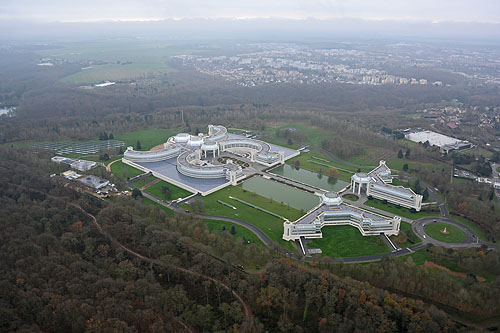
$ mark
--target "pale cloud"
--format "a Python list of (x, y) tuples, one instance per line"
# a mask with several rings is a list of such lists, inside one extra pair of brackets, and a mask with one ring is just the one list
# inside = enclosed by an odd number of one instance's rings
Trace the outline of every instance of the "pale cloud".
[(0, 19), (26, 20), (48, 22), (105, 21), (134, 21), (188, 18), (270, 18), (274, 17), (296, 19), (314, 18), (319, 19), (348, 18), (359, 18), (369, 20), (384, 20), (473, 22), (499, 22), (500, 1), (496, 0), (377, 0), (45, 0), (0, 0)]

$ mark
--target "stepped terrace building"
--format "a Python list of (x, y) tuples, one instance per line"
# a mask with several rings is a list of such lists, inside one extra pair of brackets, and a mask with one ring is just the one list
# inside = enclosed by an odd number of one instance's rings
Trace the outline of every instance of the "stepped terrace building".
[(359, 208), (348, 204), (344, 203), (341, 197), (335, 192), (327, 192), (322, 195), (320, 205), (314, 208), (303, 217), (294, 222), (284, 221), (284, 232), (282, 238), (288, 241), (293, 241), (298, 240), (302, 237), (307, 239), (318, 238), (322, 238), (322, 228), (328, 226), (349, 225), (358, 229), (363, 236), (378, 235), (382, 234), (389, 235), (396, 235), (399, 233), (401, 218), (396, 216), (392, 218), (385, 217)]
[(224, 126), (208, 125), (208, 134), (201, 134), (196, 136), (185, 133), (180, 133), (169, 138), (160, 149), (148, 151), (135, 151), (132, 147), (128, 147), (122, 160), (124, 163), (146, 172), (150, 172), (156, 177), (174, 184), (191, 192), (206, 195), (229, 185), (234, 185), (246, 176), (242, 166), (251, 166), (253, 170), (263, 169), (284, 163), (285, 160), (298, 155), (298, 151), (274, 145), (258, 140), (251, 139), (229, 133)]
[(368, 196), (383, 200), (408, 208), (420, 211), (422, 204), (422, 195), (416, 194), (412, 189), (399, 186), (395, 186), (390, 184), (392, 181), (390, 168), (386, 166), (385, 161), (380, 161), (379, 166), (368, 173), (357, 173), (351, 177), (351, 186), (352, 192), (360, 195), (363, 191)]

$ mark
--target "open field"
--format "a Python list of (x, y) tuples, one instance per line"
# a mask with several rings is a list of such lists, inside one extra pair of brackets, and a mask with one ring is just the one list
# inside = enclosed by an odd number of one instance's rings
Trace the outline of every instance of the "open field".
[(331, 161), (327, 156), (316, 150), (312, 150), (312, 151), (301, 154), (287, 161), (286, 163), (295, 166), (298, 160), (300, 164), (300, 168), (303, 168), (307, 170), (326, 175), (328, 174), (328, 170), (329, 166), (337, 168), (338, 172), (338, 179), (349, 182), (351, 177), (358, 169), (339, 164)]
[[(282, 216), (292, 221), (297, 219), (303, 214), (298, 210), (244, 190), (240, 187), (230, 186), (204, 197), (196, 199), (204, 201), (204, 209), (200, 212), (204, 214), (232, 217), (242, 220), (254, 225), (264, 232), (269, 238), (288, 248), (293, 247), (291, 243), (282, 240), (283, 230), (283, 220), (237, 201), (229, 198), (229, 195), (250, 203)], [(218, 200), (225, 202), (237, 208), (236, 210), (219, 203)], [(184, 204), (183, 207), (188, 207)]]
[(151, 129), (140, 130), (116, 135), (115, 138), (117, 140), (125, 141), (125, 148), (129, 146), (136, 148), (137, 140), (139, 140), (141, 144), (142, 150), (149, 150), (154, 147), (167, 141), (168, 137), (172, 136), (179, 133), (182, 129), (172, 129), (150, 128)]
[(152, 182), (157, 179), (156, 177), (152, 176), (144, 176), (134, 181), (133, 180), (132, 184), (139, 188), (140, 188)]
[[(264, 245), (260, 239), (252, 232), (244, 227), (230, 222), (214, 220), (204, 219), (203, 221), (211, 232), (216, 233), (225, 232), (235, 238), (244, 238), (251, 243), (255, 243), (259, 245)], [(232, 235), (230, 232), (233, 225), (236, 231), (236, 234)], [(225, 227), (225, 231), (222, 231), (223, 226)]]
[(168, 57), (175, 55), (193, 53), (192, 49), (187, 48), (183, 45), (176, 45), (172, 43), (158, 42), (151, 40), (139, 40), (135, 38), (131, 39), (124, 38), (122, 39), (110, 39), (91, 42), (83, 44), (78, 43), (68, 44), (61, 48), (41, 50), (37, 52), (42, 56), (79, 62), (83, 64), (89, 62), (96, 62), (97, 64), (82, 65), (82, 67), (91, 67), (63, 78), (61, 81), (68, 84), (76, 85), (100, 83), (106, 80), (115, 81), (126, 81), (141, 77), (147, 77), (159, 73), (173, 70), (167, 64)]
[(145, 173), (140, 170), (134, 168), (126, 164), (121, 161), (120, 161), (113, 163), (111, 166), (111, 172), (118, 177), (125, 179), (126, 179)]
[[(190, 196), (192, 193), (174, 185), (166, 182), (162, 180), (147, 188), (145, 191), (153, 195), (166, 201), (174, 200), (180, 198), (184, 198)], [(162, 189), (163, 187), (167, 187), (170, 189), (171, 197), (167, 198), (163, 193)]]
[(383, 204), (382, 200), (376, 199), (368, 199), (365, 203), (365, 205), (379, 209), (396, 215), (414, 220), (424, 217), (433, 216), (440, 216), (440, 211), (425, 211), (423, 210), (419, 212), (413, 212), (409, 209), (391, 203)]
[(322, 251), (322, 255), (333, 257), (355, 257), (374, 254), (386, 253), (390, 251), (379, 236), (362, 236), (358, 229), (350, 226), (330, 226), (322, 228), (323, 238), (311, 240), (308, 244), (308, 248), (320, 248)]
[(162, 205), (161, 205), (150, 199), (145, 197), (143, 197), (143, 203), (149, 206), (156, 206), (160, 209), (164, 211), (167, 215), (174, 215), (174, 211)]
[[(462, 242), (465, 238), (465, 233), (456, 226), (444, 223), (434, 222), (435, 223), (430, 223), (425, 226), (425, 232), (431, 237), (435, 239), (443, 242), (452, 243), (457, 243)], [(441, 232), (445, 227), (449, 234), (445, 234)]]

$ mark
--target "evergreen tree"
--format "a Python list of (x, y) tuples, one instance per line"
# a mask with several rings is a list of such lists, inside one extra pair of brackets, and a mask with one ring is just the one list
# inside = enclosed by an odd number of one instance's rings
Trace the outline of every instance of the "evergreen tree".
[(405, 154), (405, 158), (409, 158), (411, 153), (411, 151), (412, 150), (408, 149)]
[(418, 194), (422, 193), (421, 192), (421, 187), (419, 179), (418, 178), (415, 182), (414, 187), (414, 192)]
[(136, 148), (137, 150), (141, 150), (142, 148), (141, 144), (139, 140), (137, 140)]
[(123, 147), (120, 146), (118, 154), (120, 155), (124, 153), (123, 151)]
[(108, 137), (109, 140), (113, 140), (114, 138), (114, 136), (111, 132)]
[(495, 197), (495, 191), (493, 187), (491, 187), (491, 190), (489, 196), (489, 201), (492, 201)]
[(222, 231), (226, 231), (226, 228), (224, 224), (222, 227)]
[(132, 192), (132, 197), (135, 199), (139, 198), (137, 197), (142, 197), (142, 193), (138, 188), (134, 188)]
[(401, 149), (400, 149), (398, 153), (397, 157), (401, 159), (403, 158), (403, 153)]
[(234, 225), (232, 225), (231, 228), (230, 232), (233, 236), (234, 235), (236, 234), (236, 230)]
[(408, 171), (409, 167), (408, 164), (404, 164), (403, 167), (403, 171)]
[(424, 201), (428, 199), (429, 195), (428, 189), (426, 187), (425, 189), (422, 195), (423, 195), (423, 199)]

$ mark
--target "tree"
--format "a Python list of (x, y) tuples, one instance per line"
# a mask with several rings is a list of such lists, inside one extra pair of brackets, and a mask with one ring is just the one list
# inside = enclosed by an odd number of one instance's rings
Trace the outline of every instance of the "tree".
[(328, 175), (329, 177), (338, 178), (339, 173), (337, 169), (334, 167), (329, 167), (328, 171)]
[(401, 159), (403, 158), (403, 153), (401, 149), (400, 149), (398, 153), (397, 157)]
[(222, 231), (226, 231), (226, 227), (224, 224), (222, 227)]
[(492, 201), (495, 197), (495, 191), (493, 187), (491, 187), (491, 190), (489, 196), (489, 201)]
[(418, 194), (422, 193), (421, 192), (421, 187), (419, 179), (416, 179), (414, 186), (414, 192)]
[(114, 138), (114, 136), (111, 132), (108, 137), (109, 140), (113, 140)]
[(408, 164), (404, 164), (403, 167), (403, 171), (408, 171), (409, 167)]
[(428, 140), (424, 142), (423, 147), (426, 148), (430, 146), (430, 144)]
[(230, 233), (233, 235), (237, 234), (236, 233), (236, 229), (234, 225), (232, 225), (231, 228)]
[(288, 145), (292, 145), (293, 143), (292, 139), (290, 138), (288, 138), (287, 143)]
[(169, 187), (167, 186), (162, 186), (162, 189), (161, 190), (167, 200), (170, 200), (172, 195), (171, 196), (171, 191)]
[(405, 158), (409, 159), (408, 158), (410, 157), (411, 151), (412, 150), (408, 149), (405, 154)]
[(140, 197), (142, 197), (142, 193), (141, 190), (137, 189), (139, 188), (134, 188), (132, 192), (132, 198), (136, 199)]
[(422, 195), (423, 197), (423, 199), (424, 201), (428, 199), (429, 195), (428, 189), (426, 187)]
[(141, 150), (142, 148), (141, 144), (139, 140), (137, 140), (136, 146), (137, 150)]
[(120, 146), (118, 154), (120, 155), (123, 154), (123, 147)]

